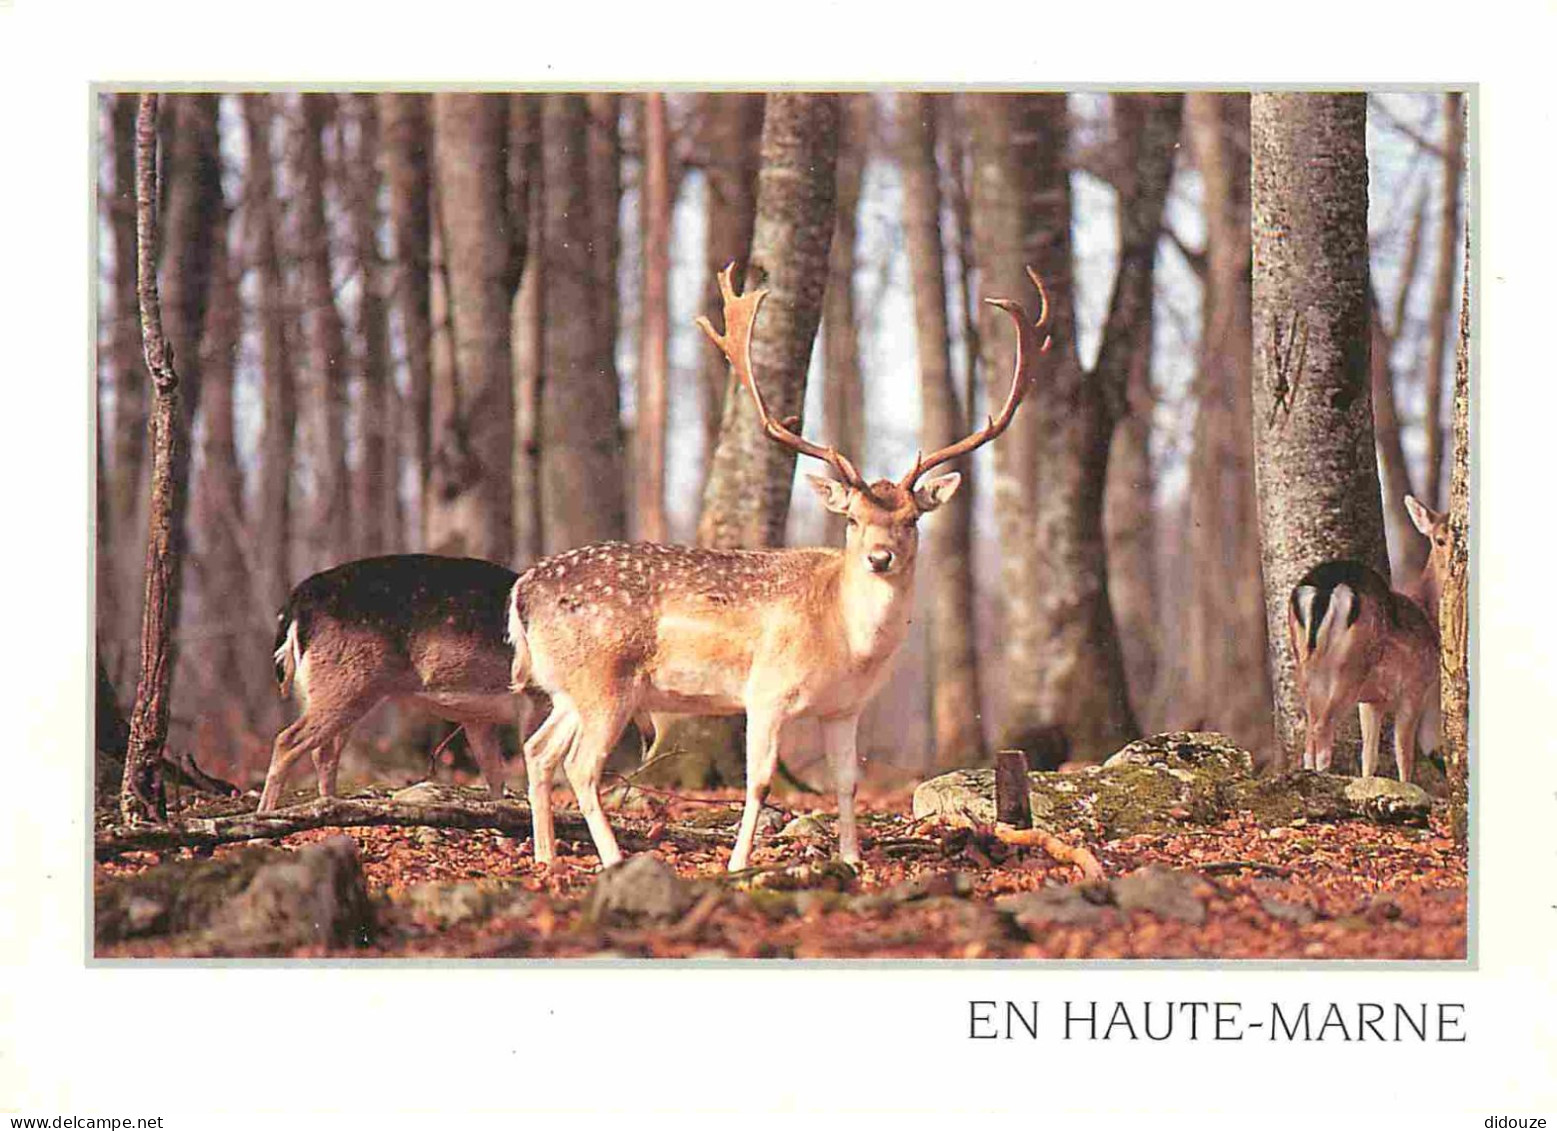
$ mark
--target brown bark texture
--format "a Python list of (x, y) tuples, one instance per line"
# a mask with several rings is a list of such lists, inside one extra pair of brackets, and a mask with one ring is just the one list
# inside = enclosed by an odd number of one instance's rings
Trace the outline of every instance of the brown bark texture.
[(1450, 315), (1460, 229), (1459, 217), (1465, 136), (1463, 96), (1460, 92), (1445, 93), (1443, 110), (1445, 125), (1441, 164), (1442, 186), (1437, 232), (1438, 252), (1429, 312), (1429, 349), (1424, 377), (1426, 400), (1426, 449), (1422, 501), (1436, 509), (1440, 502), (1444, 442), (1443, 397), (1447, 340), (1452, 332)]
[(1462, 288), (1453, 394), (1453, 437), (1449, 507), (1452, 544), (1448, 575), (1440, 599), (1440, 631), (1442, 643), (1442, 726), (1452, 805), (1451, 827), (1458, 843), (1465, 844), (1469, 836), (1470, 673), (1469, 618), (1469, 570), (1471, 486), (1470, 449), (1470, 245), (1468, 222), (1464, 238)]
[[(1038, 193), (1043, 171), (1051, 189), (1064, 178), (1053, 171), (1057, 156), (1039, 152), (1035, 96), (980, 94), (965, 97), (971, 137), (970, 218), (974, 252), (984, 296), (1017, 298), (1036, 316), (1036, 297), (1023, 269), (1034, 266), (1054, 294), (1070, 295), (1068, 283), (1060, 292), (1058, 271), (1070, 275), (1068, 237), (1060, 255), (1048, 249), (1039, 220)], [(1001, 438), (992, 445), (992, 489), (1001, 567), (996, 607), (997, 636), (1002, 642), (997, 670), (1005, 674), (1005, 701), (994, 733), (997, 748), (1028, 749), (1047, 725), (1038, 701), (1039, 634), (1037, 576), (1039, 549), (1035, 532), (1036, 459), (1039, 422), (1035, 389)], [(1002, 313), (980, 304), (977, 323), (987, 400), (992, 406), (1004, 403), (1014, 366), (1014, 340)], [(1064, 336), (1071, 331), (1071, 316), (1056, 305), (1051, 318), (1059, 354), (1044, 360), (1039, 386), (1056, 381), (1057, 358), (1071, 355)], [(1046, 220), (1053, 223), (1052, 205)]]
[(149, 504), (140, 671), (131, 719), (120, 797), (121, 816), (127, 824), (160, 818), (165, 812), (159, 766), (166, 744), (173, 670), (176, 662), (176, 594), (180, 578), (179, 514), (183, 481), (177, 467), (188, 459), (181, 417), (179, 381), (165, 335), (157, 279), (158, 218), (157, 137), (157, 94), (140, 98), (136, 133), (137, 237), (138, 293), (147, 368), (153, 383), (151, 500)]
[[(541, 489), (540, 402), (544, 352), (543, 302), (546, 253), (544, 237), (545, 207), (541, 95), (514, 95), (510, 108), (511, 170), (516, 186), (522, 177), (524, 191), (514, 197), (516, 209), (522, 199), (525, 234), (525, 258), (513, 310), (513, 349), (515, 410), (514, 521), (516, 563), (526, 563), (540, 557), (544, 543), (544, 509)], [(514, 222), (517, 229), (520, 214), (516, 212)]]
[(1285, 624), (1291, 589), (1309, 567), (1329, 559), (1353, 559), (1388, 573), (1372, 419), (1368, 288), (1366, 101), (1361, 94), (1262, 93), (1251, 96), (1251, 207), (1253, 238), (1254, 421), (1257, 486), (1279, 769), (1299, 762), (1304, 727)]
[(1189, 143), (1202, 180), (1207, 224), (1201, 332), (1184, 551), (1188, 558), (1187, 629), (1176, 652), (1182, 672), (1168, 675), (1165, 727), (1215, 725), (1251, 751), (1268, 750), (1272, 732), (1271, 689), (1267, 659), (1265, 594), (1262, 583), (1258, 515), (1253, 469), (1252, 330), (1250, 321), (1251, 253), (1249, 186), (1249, 96), (1195, 91), (1186, 97)]
[(407, 409), (411, 451), (415, 454), (417, 491), (415, 505), (420, 534), (417, 541), (425, 544), (431, 458), (432, 327), (431, 323), (430, 96), (425, 94), (380, 94), (383, 174), (387, 187), (393, 278), (391, 289), (402, 327), (408, 380)]
[(665, 468), (668, 401), (669, 292), (671, 222), (670, 143), (664, 93), (642, 95), (643, 148), (641, 201), (642, 241), (642, 281), (635, 442), (636, 529), (639, 540), (664, 542), (668, 535), (665, 506)]
[(619, 394), (614, 363), (608, 365), (601, 339), (614, 305), (614, 287), (601, 292), (601, 254), (596, 246), (599, 230), (592, 216), (589, 150), (591, 112), (583, 95), (546, 95), (543, 108), (544, 157), (543, 164), (545, 285), (541, 296), (544, 350), (540, 397), (541, 485), (545, 552), (550, 553), (593, 542), (624, 537), (626, 526), (625, 483)]
[[(821, 327), (823, 394), (826, 442), (862, 465), (865, 457), (864, 392), (854, 288), (860, 195), (873, 109), (872, 95), (840, 94), (840, 128), (835, 180), (835, 227), (830, 247)], [(828, 544), (842, 544), (844, 530), (844, 518), (828, 515)]]
[(512, 556), (514, 414), (511, 343), (511, 309), (514, 287), (508, 212), (508, 98), (497, 94), (437, 93), (433, 100), (437, 210), (448, 287), (447, 306), (453, 361), (436, 404), (429, 542), (434, 551), (508, 562)]
[[(964, 477), (960, 490), (930, 519), (926, 533), (927, 561), (922, 567), (928, 588), (930, 704), (936, 766), (943, 768), (976, 764), (985, 758), (979, 664), (976, 643), (971, 534), (972, 500), (971, 460), (963, 459), (944, 466), (943, 472), (957, 471)], [(965, 419), (952, 375), (936, 140), (938, 105), (946, 96), (905, 93), (897, 95), (898, 159), (904, 182), (904, 227), (912, 281), (922, 412), (921, 447), (929, 452), (951, 444), (965, 434)]]
[[(706, 242), (703, 314), (717, 322), (722, 309), (716, 273), (733, 262), (732, 280), (738, 291), (744, 288), (756, 211), (757, 186), (764, 107), (764, 95), (739, 93), (710, 93), (699, 96), (699, 148), (706, 185)], [(729, 378), (729, 367), (716, 349), (703, 352), (701, 367), (704, 402), (705, 478), (718, 442)]]
[(1063, 99), (1043, 101), (1036, 116), (1042, 150), (1052, 162), (1040, 181), (1041, 223), (1050, 234), (1049, 252), (1058, 266), (1050, 292), (1055, 314), (1055, 367), (1034, 393), (1039, 429), (1036, 534), (1040, 551), (1033, 584), (1040, 595), (1036, 701), (1042, 717), (1068, 734), (1073, 757), (1089, 761), (1108, 756), (1139, 734), (1126, 683), (1122, 651), (1110, 601), (1103, 523), (1103, 496), (1113, 429), (1123, 412), (1130, 368), (1149, 316), (1156, 249), (1182, 114), (1181, 95), (1115, 95), (1114, 104), (1121, 117), (1121, 207), (1118, 267), (1093, 371), (1084, 374), (1076, 354), (1069, 233), (1070, 201), (1064, 161), (1069, 123)]
[[(768, 409), (778, 419), (802, 414), (808, 362), (820, 317), (834, 222), (835, 168), (841, 112), (836, 95), (786, 93), (770, 96), (764, 118), (757, 210), (746, 290), (762, 287), (769, 290), (751, 345), (754, 375), (762, 384)], [(767, 438), (760, 427), (751, 397), (729, 396), (705, 494), (697, 538), (700, 545), (722, 548), (776, 546), (782, 543), (796, 455)]]

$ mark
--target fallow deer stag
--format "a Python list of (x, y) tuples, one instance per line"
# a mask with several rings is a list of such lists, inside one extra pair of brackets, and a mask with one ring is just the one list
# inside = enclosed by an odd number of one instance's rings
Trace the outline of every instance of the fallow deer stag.
[(1336, 723), (1355, 704), (1358, 710), (1363, 738), (1362, 775), (1372, 777), (1377, 769), (1382, 725), (1386, 713), (1395, 718), (1395, 756), (1400, 781), (1411, 781), (1419, 733), (1436, 745), (1440, 680), (1438, 606), (1449, 558), (1448, 515), (1434, 512), (1408, 495), (1404, 502), (1416, 527), (1432, 544), (1422, 573), (1401, 591), (1394, 591), (1378, 572), (1357, 561), (1327, 561), (1308, 571), (1293, 590), (1289, 603), (1288, 628), (1307, 725), (1303, 768), (1325, 772), (1331, 764)]
[(440, 716), (461, 723), (494, 798), (502, 797), (505, 773), (495, 727), (521, 722), (522, 700), (508, 686), (513, 652), (506, 639), (504, 611), (517, 574), (501, 566), (475, 559), (406, 554), (356, 560), (313, 575), (295, 587), (279, 615), (274, 660), (282, 695), (294, 694), (304, 706), (300, 717), (277, 736), (258, 811), (274, 809), (287, 773), (304, 752), (312, 754), (321, 797), (334, 797), (340, 757), (351, 727), (384, 699), (412, 700)]
[(597, 798), (604, 761), (629, 718), (641, 713), (747, 715), (745, 810), (728, 868), (746, 868), (755, 842), (757, 819), (777, 763), (780, 732), (792, 719), (818, 718), (838, 793), (840, 856), (850, 863), (860, 860), (854, 806), (857, 769), (856, 736), (860, 713), (882, 685), (910, 622), (919, 518), (951, 499), (961, 480), (956, 472), (920, 482), (931, 469), (973, 451), (1003, 433), (1032, 385), (1036, 359), (1050, 344), (1037, 336), (1047, 319), (1047, 299), (1037, 275), (1028, 271), (1042, 298), (1042, 315), (1034, 324), (1016, 300), (989, 299), (1015, 322), (1019, 345), (1010, 393), (998, 415), (982, 429), (917, 461), (901, 480), (867, 482), (844, 453), (808, 442), (770, 413), (751, 369), (751, 333), (766, 290), (736, 295), (728, 268), (718, 276), (724, 305), (725, 334), (700, 317), (699, 325), (726, 357), (754, 403), (763, 429), (775, 443), (829, 464), (839, 478), (809, 477), (827, 509), (848, 518), (845, 548), (714, 550), (647, 544), (604, 543), (583, 547), (540, 561), (517, 579), (509, 606), (509, 636), (514, 645), (513, 686), (537, 685), (552, 697), (553, 710), (525, 748), (536, 860), (549, 863), (554, 853), (550, 782), (560, 759), (604, 866), (622, 856)]

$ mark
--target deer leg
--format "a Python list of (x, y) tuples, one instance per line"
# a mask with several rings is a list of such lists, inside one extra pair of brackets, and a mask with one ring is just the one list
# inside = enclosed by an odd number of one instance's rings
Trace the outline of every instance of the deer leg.
[(571, 744), (576, 730), (577, 716), (559, 703), (554, 703), (553, 709), (541, 726), (525, 745), (524, 750), (527, 774), (527, 791), (531, 812), (535, 860), (542, 864), (550, 864), (554, 857), (554, 835), (551, 799), (552, 780), (556, 766)]
[(599, 801), (598, 790), (605, 764), (630, 715), (629, 710), (608, 708), (589, 712), (579, 729), (578, 736), (563, 763), (563, 767), (589, 829), (603, 868), (620, 862), (622, 855)]
[(747, 720), (746, 776), (747, 782), (745, 806), (738, 836), (729, 864), (729, 871), (739, 871), (747, 867), (755, 841), (757, 821), (778, 761), (779, 736), (784, 720), (776, 711), (749, 709)]
[[(275, 741), (258, 812), (266, 812), (275, 809), (286, 774), (303, 754), (326, 749), (339, 737), (342, 742), (350, 729), (381, 697), (363, 688), (354, 695), (343, 695), (332, 702), (322, 701), (324, 696), (315, 696), (303, 716), (281, 731)], [(325, 767), (327, 758), (316, 756), (321, 777), (327, 777), (333, 789), (333, 770), (326, 776)], [(327, 782), (321, 779), (321, 791)]]
[(858, 772), (857, 743), (858, 715), (849, 718), (825, 721), (822, 726), (824, 744), (835, 782), (839, 811), (839, 856), (845, 863), (858, 864), (860, 859), (854, 809)]
[(484, 722), (465, 722), (464, 727), (466, 736), (476, 761), (488, 785), (493, 800), (501, 800), (503, 796), (505, 770), (495, 726)]
[(1359, 703), (1358, 707), (1363, 741), (1361, 760), (1361, 773), (1363, 777), (1372, 777), (1376, 775), (1379, 753), (1383, 715), (1382, 709), (1378, 705), (1367, 703)]
[(330, 741), (322, 744), (311, 751), (311, 756), (315, 767), (320, 798), (333, 798), (337, 796), (338, 771), (347, 736), (343, 732)]
[(1400, 781), (1410, 783), (1413, 779), (1417, 734), (1423, 711), (1423, 704), (1416, 701), (1407, 701), (1400, 706), (1395, 718), (1395, 749), (1397, 769)]

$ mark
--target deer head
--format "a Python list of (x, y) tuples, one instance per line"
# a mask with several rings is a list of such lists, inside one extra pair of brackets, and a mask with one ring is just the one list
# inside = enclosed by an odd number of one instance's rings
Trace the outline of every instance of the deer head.
[(850, 459), (836, 448), (814, 445), (794, 431), (799, 422), (795, 416), (779, 421), (770, 414), (753, 373), (750, 353), (752, 330), (758, 310), (769, 292), (764, 288), (742, 295), (736, 293), (731, 280), (732, 264), (718, 274), (724, 310), (725, 334), (718, 334), (705, 316), (696, 323), (727, 358), (738, 380), (752, 397), (763, 430), (769, 438), (792, 451), (821, 460), (832, 467), (838, 478), (814, 475), (807, 477), (829, 511), (847, 518), (845, 557), (847, 564), (883, 578), (910, 576), (917, 552), (919, 518), (952, 499), (962, 480), (957, 472), (924, 479), (931, 469), (970, 453), (1004, 433), (1034, 382), (1037, 357), (1050, 349), (1050, 336), (1038, 334), (1048, 321), (1048, 297), (1039, 276), (1029, 268), (1026, 273), (1038, 289), (1041, 302), (1040, 317), (1033, 323), (1020, 303), (1003, 297), (985, 300), (1010, 315), (1018, 336), (1016, 359), (1011, 387), (1000, 413), (979, 430), (926, 456), (921, 452), (911, 470), (896, 482), (886, 479), (867, 482)]

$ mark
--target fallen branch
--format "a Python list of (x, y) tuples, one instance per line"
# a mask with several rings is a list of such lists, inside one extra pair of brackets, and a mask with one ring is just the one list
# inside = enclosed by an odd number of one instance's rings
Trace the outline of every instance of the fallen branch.
[(1075, 865), (1080, 868), (1086, 881), (1104, 880), (1104, 871), (1096, 858), (1087, 848), (1072, 846), (1052, 834), (1037, 828), (1019, 829), (998, 822), (994, 827), (994, 836), (1007, 845), (1041, 848), (1054, 859), (1062, 863)]
[[(99, 831), (94, 838), (94, 856), (100, 861), (133, 851), (160, 851), (179, 848), (205, 848), (253, 840), (272, 840), (311, 829), (377, 826), (492, 829), (513, 837), (528, 837), (532, 831), (528, 805), (515, 801), (398, 801), (380, 798), (321, 799), (264, 814), (246, 813), (214, 818), (195, 818), (150, 825), (119, 825)], [(690, 849), (733, 843), (733, 836), (725, 831), (667, 824), (661, 836), (651, 839), (647, 834), (649, 822), (634, 822), (619, 816), (613, 819), (622, 845), (632, 851), (644, 851), (665, 840)], [(554, 813), (555, 828), (562, 839), (591, 840), (586, 823), (577, 813)]]

